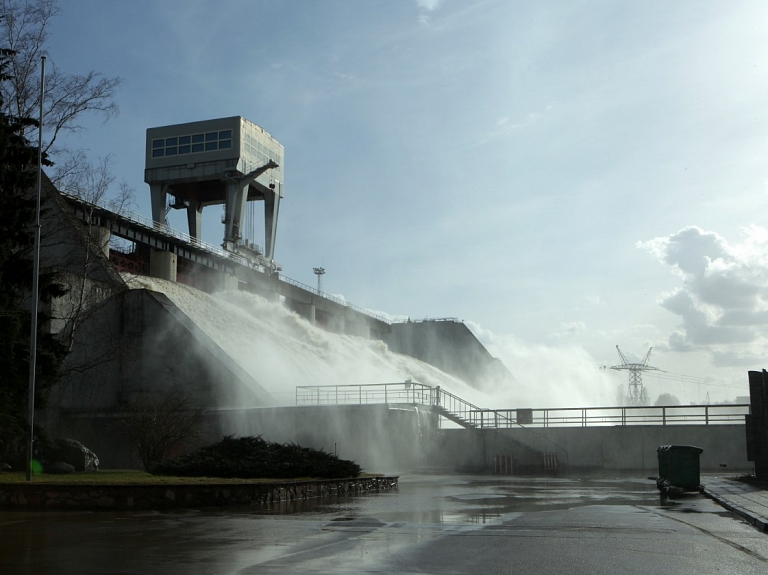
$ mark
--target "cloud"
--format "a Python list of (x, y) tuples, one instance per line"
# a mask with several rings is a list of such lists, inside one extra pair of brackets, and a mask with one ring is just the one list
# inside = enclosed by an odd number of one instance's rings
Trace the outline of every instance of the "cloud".
[(442, 0), (416, 0), (416, 3), (420, 9), (427, 11), (434, 11), (438, 7)]
[(434, 12), (441, 4), (443, 0), (416, 0), (416, 4), (419, 10), (419, 14), (418, 21), (423, 25), (430, 25), (430, 18), (429, 13)]
[(671, 267), (674, 273), (682, 279), (682, 285), (661, 297), (659, 305), (681, 318), (681, 324), (668, 338), (668, 346), (675, 351), (707, 350), (715, 364), (738, 366), (757, 354), (753, 352), (768, 342), (768, 230), (754, 225), (742, 230), (743, 242), (734, 246), (716, 232), (706, 231), (696, 226), (689, 226), (669, 236), (636, 243), (638, 247), (651, 253), (661, 262)]

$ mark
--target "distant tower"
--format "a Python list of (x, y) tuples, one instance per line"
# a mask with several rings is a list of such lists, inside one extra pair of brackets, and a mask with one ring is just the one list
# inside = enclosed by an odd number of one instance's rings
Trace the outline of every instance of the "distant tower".
[[(155, 223), (163, 225), (168, 209), (186, 209), (188, 218), (189, 234), (194, 239), (201, 239), (202, 209), (208, 205), (225, 205), (223, 246), (227, 251), (239, 253), (273, 269), (280, 269), (274, 261), (277, 222), (280, 200), (283, 196), (284, 149), (273, 137), (260, 127), (241, 117), (236, 116), (147, 129), (146, 142), (145, 181), (150, 186), (152, 205), (152, 216)], [(264, 250), (244, 238), (246, 204), (250, 201), (264, 201)]]
[(629, 363), (617, 344), (616, 348), (622, 362), (620, 365), (612, 366), (611, 369), (616, 370), (623, 370), (629, 372), (629, 384), (626, 397), (627, 405), (634, 406), (645, 406), (649, 405), (647, 393), (642, 384), (642, 371), (658, 370), (658, 368), (647, 365), (653, 348), (651, 346), (641, 363)]
[(315, 267), (314, 269), (313, 267), (313, 271), (317, 276), (317, 291), (322, 294), (322, 276), (326, 273), (324, 268), (322, 267)]

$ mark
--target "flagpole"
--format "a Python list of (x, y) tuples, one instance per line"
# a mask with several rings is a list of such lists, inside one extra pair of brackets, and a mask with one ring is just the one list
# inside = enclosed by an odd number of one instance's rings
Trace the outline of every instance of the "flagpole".
[(37, 326), (38, 310), (41, 225), (40, 220), (42, 185), (42, 150), (43, 116), (45, 85), (45, 65), (46, 59), (44, 55), (41, 59), (40, 102), (39, 119), (38, 144), (37, 186), (36, 195), (36, 219), (35, 224), (32, 300), (31, 334), (30, 343), (29, 397), (28, 402), (28, 434), (26, 476), (27, 483), (31, 481), (32, 471), (34, 424), (34, 408), (37, 344)]

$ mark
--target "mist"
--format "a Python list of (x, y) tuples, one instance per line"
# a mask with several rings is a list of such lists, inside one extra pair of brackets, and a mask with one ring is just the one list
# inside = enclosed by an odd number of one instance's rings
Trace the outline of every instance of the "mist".
[[(439, 386), (464, 399), (482, 407), (489, 407), (496, 402), (492, 397), (471, 387), (463, 381), (419, 360), (391, 352), (382, 341), (328, 332), (315, 326), (278, 302), (272, 302), (258, 295), (241, 291), (229, 291), (209, 294), (185, 285), (143, 276), (132, 276), (130, 286), (134, 289), (144, 288), (163, 293), (231, 358), (263, 387), (275, 399), (274, 406), (286, 406), (295, 404), (295, 386), (341, 385), (402, 382), (408, 379), (431, 386)], [(256, 407), (242, 403), (239, 407)]]

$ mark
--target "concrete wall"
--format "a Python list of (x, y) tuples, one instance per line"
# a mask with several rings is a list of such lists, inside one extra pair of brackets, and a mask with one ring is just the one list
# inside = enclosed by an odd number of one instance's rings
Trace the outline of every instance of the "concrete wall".
[(153, 277), (170, 281), (176, 282), (177, 278), (177, 254), (171, 252), (152, 249), (150, 253), (150, 275)]
[(261, 483), (208, 482), (204, 484), (169, 485), (98, 485), (14, 483), (0, 484), (0, 508), (35, 509), (122, 510), (198, 509), (208, 507), (231, 505), (258, 507), (283, 503), (290, 510), (289, 504), (317, 497), (340, 497), (397, 490), (398, 477), (360, 477), (362, 478), (287, 482)]
[(392, 324), (389, 334), (384, 334), (383, 339), (393, 351), (414, 357), (439, 368), (447, 373), (454, 375), (479, 388), (491, 383), (516, 383), (514, 378), (501, 361), (493, 357), (463, 322), (456, 320), (427, 320)]
[(150, 391), (162, 394), (174, 388), (181, 390), (194, 407), (229, 407), (245, 405), (269, 405), (274, 402), (258, 383), (163, 295), (146, 290), (125, 290), (102, 304), (81, 327), (80, 344), (69, 356), (64, 367), (69, 372), (52, 392), (46, 412), (40, 421), (44, 421), (52, 436), (77, 439), (95, 451), (105, 467), (125, 466), (129, 463), (128, 448), (116, 433), (114, 418), (123, 403), (136, 394)]
[(440, 451), (432, 455), (431, 464), (444, 469), (468, 469), (487, 470), (491, 468), (493, 455), (520, 454), (520, 443), (540, 452), (557, 452), (561, 462), (566, 456), (555, 444), (567, 452), (567, 460), (571, 469), (612, 471), (633, 470), (652, 475), (657, 472), (656, 447), (667, 444), (694, 445), (705, 449), (700, 458), (701, 470), (719, 470), (742, 471), (751, 470), (752, 466), (746, 459), (745, 425), (678, 425), (672, 426), (646, 426), (566, 428), (549, 428), (469, 431), (454, 429), (440, 431)]

